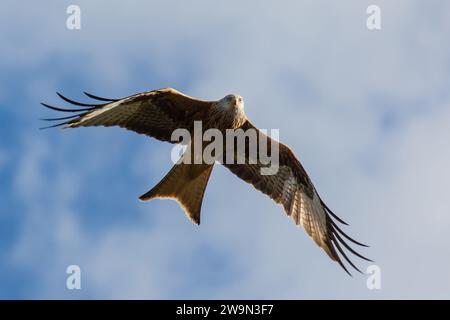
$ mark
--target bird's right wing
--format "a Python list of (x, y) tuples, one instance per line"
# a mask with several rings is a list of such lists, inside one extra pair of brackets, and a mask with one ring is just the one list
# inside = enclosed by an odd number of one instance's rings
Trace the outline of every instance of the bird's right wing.
[(189, 129), (192, 127), (195, 120), (203, 120), (213, 102), (205, 101), (196, 99), (183, 94), (172, 88), (157, 90), (139, 93), (123, 99), (108, 99), (102, 98), (86, 93), (89, 97), (97, 100), (104, 101), (104, 103), (98, 104), (81, 103), (67, 98), (58, 93), (63, 100), (74, 105), (84, 107), (77, 109), (69, 109), (54, 107), (44, 103), (41, 104), (46, 107), (57, 111), (78, 113), (78, 114), (62, 118), (42, 119), (45, 120), (68, 120), (49, 127), (63, 126), (66, 128), (71, 128), (93, 126), (117, 126), (164, 141), (176, 143), (171, 140), (173, 131), (180, 128)]

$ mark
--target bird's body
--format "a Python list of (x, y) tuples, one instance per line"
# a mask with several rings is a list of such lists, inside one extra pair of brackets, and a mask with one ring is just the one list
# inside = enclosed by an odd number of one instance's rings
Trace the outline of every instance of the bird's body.
[[(173, 132), (182, 129), (194, 135), (196, 122), (201, 122), (203, 131), (214, 129), (224, 134), (228, 131), (239, 130), (246, 132), (250, 130), (257, 132), (257, 150), (261, 151), (260, 143), (264, 142), (270, 152), (278, 151), (279, 155), (277, 171), (272, 174), (261, 174), (265, 164), (250, 158), (251, 141), (245, 140), (243, 149), (224, 148), (222, 154), (215, 155), (223, 165), (240, 178), (249, 183), (281, 205), (297, 225), (302, 227), (327, 254), (347, 271), (338, 253), (357, 270), (356, 266), (349, 260), (341, 245), (354, 254), (364, 259), (368, 260), (353, 250), (346, 242), (344, 238), (358, 245), (363, 245), (345, 234), (334, 220), (344, 224), (325, 204), (320, 197), (303, 167), (295, 155), (288, 147), (260, 132), (248, 119), (244, 111), (244, 102), (240, 95), (229, 95), (217, 101), (206, 101), (192, 98), (170, 87), (141, 93), (122, 99), (106, 99), (87, 94), (89, 97), (105, 102), (101, 104), (80, 103), (59, 95), (64, 101), (87, 108), (75, 109), (66, 109), (43, 105), (54, 110), (80, 113), (73, 116), (47, 120), (69, 120), (59, 124), (67, 128), (74, 128), (84, 126), (119, 126), (169, 143), (177, 143), (181, 141), (173, 138)], [(186, 163), (181, 160), (192, 155), (194, 149), (192, 141), (186, 152), (163, 179), (152, 189), (139, 198), (144, 201), (156, 198), (171, 198), (178, 201), (191, 221), (199, 225), (201, 206), (207, 184), (215, 163)], [(225, 158), (235, 160), (231, 162), (224, 161)], [(243, 158), (244, 162), (239, 162), (238, 158)], [(200, 149), (205, 150), (205, 143)]]

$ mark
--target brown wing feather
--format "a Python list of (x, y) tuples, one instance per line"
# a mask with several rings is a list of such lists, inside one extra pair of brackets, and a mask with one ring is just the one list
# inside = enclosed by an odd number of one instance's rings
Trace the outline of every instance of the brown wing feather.
[[(303, 227), (307, 233), (328, 255), (331, 259), (336, 261), (348, 272), (339, 255), (336, 248), (345, 260), (358, 271), (360, 270), (350, 261), (340, 245), (342, 244), (346, 249), (364, 259), (368, 260), (357, 253), (343, 240), (342, 236), (358, 245), (363, 245), (352, 239), (340, 230), (332, 219), (334, 218), (340, 222), (345, 223), (333, 214), (323, 202), (316, 191), (305, 170), (290, 148), (261, 133), (258, 137), (258, 149), (260, 137), (266, 139), (269, 153), (276, 144), (279, 148), (279, 168), (277, 173), (273, 175), (262, 175), (260, 169), (264, 167), (261, 163), (249, 164), (249, 152), (248, 139), (246, 144), (245, 164), (237, 164), (237, 154), (235, 154), (235, 164), (223, 164), (233, 173), (245, 181), (251, 184), (257, 189), (267, 195), (277, 203), (281, 204), (288, 216), (292, 218), (296, 225)], [(242, 130), (258, 130), (248, 121), (242, 126)]]
[[(74, 128), (84, 126), (119, 126), (163, 141), (176, 142), (171, 140), (172, 133), (175, 129), (182, 128), (190, 129), (192, 127), (194, 120), (202, 120), (205, 116), (212, 102), (200, 100), (185, 95), (172, 88), (163, 89), (140, 93), (120, 100), (111, 100), (111, 103), (105, 103), (98, 105), (94, 105), (90, 108), (76, 109), (65, 109), (53, 107), (43, 103), (44, 106), (60, 111), (84, 112), (77, 115), (73, 119), (57, 125), (63, 125), (67, 128)], [(66, 101), (76, 105), (86, 106), (90, 106), (89, 104), (81, 103), (68, 99), (60, 95)], [(103, 101), (108, 99), (99, 98)], [(89, 95), (91, 98), (96, 96)]]

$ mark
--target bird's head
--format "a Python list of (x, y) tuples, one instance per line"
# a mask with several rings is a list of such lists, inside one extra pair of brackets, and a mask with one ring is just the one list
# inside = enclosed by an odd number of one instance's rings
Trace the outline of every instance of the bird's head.
[(226, 109), (231, 111), (231, 110), (243, 112), (244, 110), (244, 102), (242, 96), (233, 94), (230, 94), (219, 100), (219, 103)]

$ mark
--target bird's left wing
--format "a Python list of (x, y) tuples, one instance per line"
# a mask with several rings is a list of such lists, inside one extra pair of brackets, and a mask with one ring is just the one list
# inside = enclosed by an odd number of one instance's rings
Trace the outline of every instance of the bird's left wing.
[(59, 97), (70, 104), (78, 106), (83, 108), (71, 109), (61, 108), (42, 103), (43, 106), (57, 111), (77, 113), (71, 116), (59, 118), (43, 119), (49, 121), (66, 120), (63, 122), (49, 127), (63, 126), (66, 128), (72, 128), (86, 126), (119, 126), (160, 140), (174, 143), (179, 141), (171, 141), (171, 137), (174, 130), (181, 128), (190, 130), (195, 120), (202, 120), (212, 103), (212, 102), (196, 99), (183, 94), (172, 88), (162, 89), (140, 93), (121, 99), (108, 99), (102, 98), (86, 93), (87, 97), (104, 102), (99, 104), (85, 103), (78, 102), (67, 98), (58, 93)]
[[(363, 259), (371, 261), (358, 253), (348, 245), (347, 240), (361, 246), (366, 246), (351, 238), (340, 229), (337, 223), (346, 224), (331, 211), (320, 198), (308, 176), (298, 159), (288, 147), (274, 140), (262, 133), (248, 121), (241, 128), (244, 132), (250, 129), (258, 132), (257, 138), (258, 142), (256, 146), (259, 154), (260, 139), (266, 139), (268, 154), (272, 153), (275, 146), (279, 148), (279, 163), (278, 171), (274, 174), (261, 174), (261, 169), (268, 166), (257, 160), (251, 163), (249, 155), (250, 150), (248, 138), (245, 141), (245, 155), (240, 154), (236, 147), (232, 151), (234, 155), (234, 163), (230, 164), (225, 161), (221, 163), (240, 178), (249, 183), (284, 207), (285, 212), (292, 218), (296, 225), (303, 227), (307, 233), (328, 255), (331, 259), (337, 261), (345, 271), (349, 273), (341, 259), (341, 255), (353, 268), (361, 272), (348, 257), (342, 246), (353, 254)], [(245, 163), (237, 164), (239, 156), (245, 158)], [(230, 148), (226, 153), (232, 152)]]

